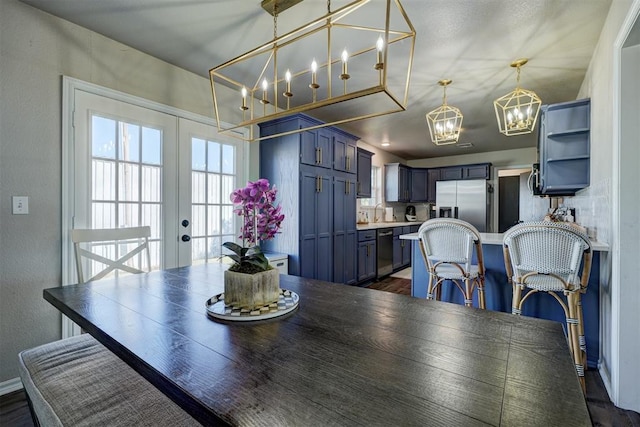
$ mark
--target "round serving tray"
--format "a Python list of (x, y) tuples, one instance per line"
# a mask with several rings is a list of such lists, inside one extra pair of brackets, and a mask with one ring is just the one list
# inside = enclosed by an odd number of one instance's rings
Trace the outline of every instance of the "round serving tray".
[(212, 318), (230, 321), (252, 321), (269, 319), (284, 315), (296, 309), (299, 303), (299, 297), (297, 293), (289, 290), (280, 289), (279, 299), (277, 303), (270, 304), (251, 311), (246, 309), (241, 309), (237, 307), (233, 307), (224, 303), (224, 294), (219, 294), (212, 297), (206, 302), (207, 314)]

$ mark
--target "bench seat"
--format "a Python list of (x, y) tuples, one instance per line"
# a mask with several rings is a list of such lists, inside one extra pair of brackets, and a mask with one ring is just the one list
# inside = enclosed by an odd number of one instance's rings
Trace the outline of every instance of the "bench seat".
[(84, 334), (22, 351), (19, 355), (19, 366), (20, 376), (30, 403), (33, 414), (40, 426), (161, 426), (191, 426), (200, 424), (171, 400), (114, 354), (88, 334)]

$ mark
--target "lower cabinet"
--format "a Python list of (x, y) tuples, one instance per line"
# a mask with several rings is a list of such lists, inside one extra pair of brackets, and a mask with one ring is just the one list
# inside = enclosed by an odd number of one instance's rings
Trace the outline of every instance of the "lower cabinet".
[(376, 234), (375, 230), (358, 231), (358, 248), (357, 252), (358, 260), (358, 276), (357, 281), (360, 283), (370, 280), (375, 279), (376, 275), (376, 260), (377, 256), (376, 249)]
[(400, 235), (409, 234), (410, 230), (409, 225), (404, 227), (395, 227), (393, 230), (393, 270), (395, 271), (410, 265), (411, 259), (411, 241), (400, 239)]

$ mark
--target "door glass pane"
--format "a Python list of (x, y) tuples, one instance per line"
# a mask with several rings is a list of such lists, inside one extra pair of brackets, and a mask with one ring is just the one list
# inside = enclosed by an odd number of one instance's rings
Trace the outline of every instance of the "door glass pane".
[(116, 128), (117, 122), (114, 120), (94, 115), (92, 117), (92, 149), (94, 158), (100, 158), (115, 159), (115, 154)]
[[(91, 205), (92, 218), (90, 228), (121, 228), (147, 225), (151, 226), (150, 252), (152, 269), (160, 269), (162, 257), (162, 177), (162, 130), (152, 127), (92, 114), (91, 123), (92, 194)], [(116, 257), (120, 257), (126, 248), (125, 244), (105, 246), (105, 251), (112, 251)], [(146, 269), (144, 256), (138, 256), (131, 261), (137, 268)], [(91, 268), (98, 271), (100, 265), (96, 265)]]
[(144, 127), (142, 129), (142, 162), (148, 164), (157, 165), (161, 165), (162, 147), (161, 130)]
[(230, 196), (235, 187), (236, 179), (235, 171), (236, 149), (234, 145), (193, 137), (192, 143), (192, 263), (218, 262), (222, 253), (222, 242), (227, 241), (237, 241), (233, 236), (234, 221)]
[(122, 160), (137, 162), (140, 162), (140, 126), (130, 124), (123, 122), (119, 122), (120, 132), (121, 136), (119, 142), (118, 158)]

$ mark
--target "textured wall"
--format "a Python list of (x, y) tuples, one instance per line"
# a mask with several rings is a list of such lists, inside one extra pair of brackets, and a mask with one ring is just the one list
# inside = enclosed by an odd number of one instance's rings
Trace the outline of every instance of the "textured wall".
[[(640, 411), (640, 401), (637, 380), (640, 376), (640, 369), (637, 361), (640, 357), (640, 352), (637, 339), (629, 338), (638, 336), (637, 326), (640, 322), (640, 314), (634, 301), (640, 300), (640, 289), (637, 285), (638, 265), (637, 214), (640, 203), (637, 184), (638, 153), (637, 148), (637, 132), (633, 141), (621, 142), (619, 153), (614, 131), (619, 120), (616, 97), (618, 77), (615, 65), (615, 43), (620, 34), (624, 22), (640, 9), (640, 0), (619, 0), (612, 3), (607, 19), (579, 94), (580, 98), (590, 97), (592, 101), (591, 158), (591, 185), (566, 204), (575, 206), (588, 225), (596, 229), (598, 239), (612, 244), (611, 251), (601, 262), (600, 287), (601, 331), (601, 372), (613, 401), (617, 405)], [(627, 123), (636, 125), (640, 122), (637, 106), (638, 93), (637, 79), (640, 66), (636, 55), (635, 64), (626, 63), (628, 76), (637, 84), (622, 87), (621, 101)], [(627, 241), (636, 250), (626, 251), (632, 258), (624, 260), (625, 253), (621, 245), (619, 254), (615, 245)], [(624, 216), (631, 212), (634, 219), (632, 228), (624, 227)], [(632, 97), (637, 103), (633, 106), (623, 104), (630, 91), (635, 93)], [(615, 219), (616, 212), (613, 207), (618, 199), (621, 206), (626, 210)], [(624, 278), (624, 271), (636, 270), (634, 278)], [(636, 23), (634, 40), (640, 40), (640, 25)], [(621, 187), (615, 185), (619, 178)], [(618, 222), (621, 229), (615, 229)]]
[[(61, 281), (61, 132), (62, 74), (206, 116), (212, 116), (211, 92), (205, 69), (200, 77), (70, 23), (37, 10), (15, 0), (0, 0), (0, 357), (0, 384), (18, 376), (16, 355), (20, 350), (58, 339), (61, 335), (61, 318), (57, 310), (42, 298), (42, 289), (59, 285)], [(11, 215), (11, 195), (25, 195), (30, 197), (30, 215)]]

